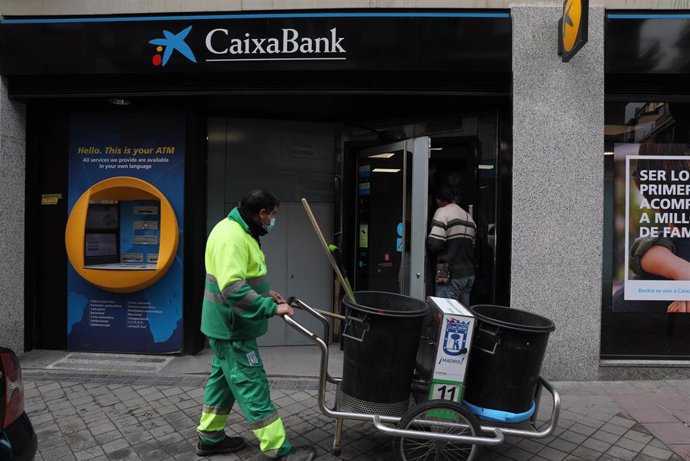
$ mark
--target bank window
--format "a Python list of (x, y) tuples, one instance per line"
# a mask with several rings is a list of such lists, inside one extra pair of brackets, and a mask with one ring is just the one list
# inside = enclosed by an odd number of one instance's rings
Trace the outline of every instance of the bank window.
[(604, 241), (601, 350), (602, 359), (690, 359), (690, 103), (667, 101), (608, 101), (605, 110)]

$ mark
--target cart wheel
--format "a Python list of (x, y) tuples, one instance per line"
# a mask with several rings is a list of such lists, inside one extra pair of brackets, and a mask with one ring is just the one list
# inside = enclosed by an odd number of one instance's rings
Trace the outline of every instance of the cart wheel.
[[(402, 416), (399, 426), (402, 429), (458, 435), (466, 435), (475, 436), (481, 432), (474, 416), (460, 404), (450, 401), (432, 400), (412, 408)], [(429, 440), (402, 437), (394, 440), (393, 445), (396, 461), (446, 460), (451, 461), (462, 460), (467, 461), (472, 459), (476, 451), (476, 445), (453, 442)], [(451, 422), (461, 426), (446, 427), (441, 423)], [(438, 426), (433, 425), (434, 421), (440, 422)], [(424, 424), (420, 423), (421, 419), (428, 422)]]

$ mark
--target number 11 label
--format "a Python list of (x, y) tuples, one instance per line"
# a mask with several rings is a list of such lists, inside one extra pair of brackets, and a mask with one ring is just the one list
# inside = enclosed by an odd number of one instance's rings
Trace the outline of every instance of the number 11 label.
[(462, 383), (456, 382), (438, 382), (436, 381), (432, 383), (432, 387), (430, 395), (430, 399), (435, 399), (448, 400), (456, 402), (460, 401), (462, 390)]

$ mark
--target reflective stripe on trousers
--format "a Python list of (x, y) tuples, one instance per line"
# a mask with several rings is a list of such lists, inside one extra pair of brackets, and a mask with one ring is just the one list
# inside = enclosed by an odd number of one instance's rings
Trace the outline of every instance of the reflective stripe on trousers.
[(214, 355), (212, 362), (212, 370), (205, 389), (204, 402), (200, 423), (197, 429), (200, 438), (203, 442), (210, 443), (221, 441), (224, 437), (224, 430), (230, 410), (236, 401), (254, 434), (259, 441), (261, 450), (264, 454), (274, 457), (286, 455), (293, 449), (287, 438), (284, 426), (271, 401), (268, 381), (255, 340), (233, 341), (216, 340), (209, 338), (209, 344)]

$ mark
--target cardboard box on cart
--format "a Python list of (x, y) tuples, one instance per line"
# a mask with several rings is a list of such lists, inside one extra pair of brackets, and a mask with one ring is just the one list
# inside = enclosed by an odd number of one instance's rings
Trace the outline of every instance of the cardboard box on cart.
[(434, 312), (434, 316), (440, 320), (439, 327), (438, 341), (431, 382), (429, 388), (429, 399), (443, 399), (461, 403), (464, 390), (465, 375), (467, 367), (475, 323), (475, 318), (469, 310), (456, 300), (452, 299), (433, 297), (428, 298), (430, 307)]

